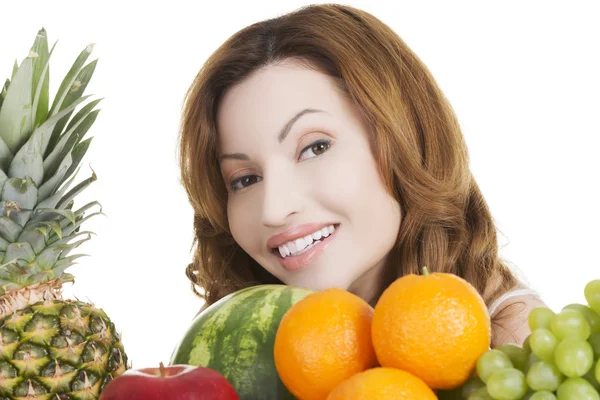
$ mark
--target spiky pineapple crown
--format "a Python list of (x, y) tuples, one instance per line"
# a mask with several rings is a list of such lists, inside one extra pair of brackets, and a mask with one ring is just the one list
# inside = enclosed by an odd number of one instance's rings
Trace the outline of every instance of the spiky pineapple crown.
[[(92, 138), (82, 139), (96, 119), (99, 110), (92, 110), (102, 99), (92, 101), (83, 107), (69, 120), (76, 107), (90, 96), (82, 95), (93, 74), (97, 60), (83, 66), (93, 49), (93, 44), (87, 46), (79, 55), (61, 84), (49, 110), (49, 61), (56, 43), (49, 52), (46, 32), (43, 27), (38, 33), (29, 54), (18, 67), (16, 60), (11, 79), (7, 79), (0, 95), (0, 318), (6, 313), (38, 300), (61, 297), (60, 290), (63, 282), (73, 282), (73, 275), (63, 272), (84, 254), (69, 255), (70, 251), (91, 238), (92, 231), (80, 231), (81, 224), (93, 215), (103, 214), (101, 205), (95, 200), (73, 211), (73, 199), (97, 178), (95, 174), (70, 188)], [(85, 211), (99, 205), (100, 211), (84, 216)]]

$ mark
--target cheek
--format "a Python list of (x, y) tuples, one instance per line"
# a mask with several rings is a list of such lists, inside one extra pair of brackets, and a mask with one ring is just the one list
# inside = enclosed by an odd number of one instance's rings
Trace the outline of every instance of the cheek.
[(252, 235), (247, 233), (252, 231), (252, 227), (257, 223), (253, 220), (254, 214), (247, 209), (245, 209), (243, 202), (239, 201), (240, 199), (228, 200), (227, 211), (229, 227), (234, 240), (247, 252), (251, 244)]
[(331, 160), (319, 175), (319, 180), (320, 186), (327, 199), (338, 208), (343, 207), (347, 213), (367, 207), (373, 197), (374, 191), (378, 191), (380, 186), (379, 179), (372, 158), (362, 154), (357, 154), (353, 156), (346, 153), (344, 157), (340, 156), (335, 160)]

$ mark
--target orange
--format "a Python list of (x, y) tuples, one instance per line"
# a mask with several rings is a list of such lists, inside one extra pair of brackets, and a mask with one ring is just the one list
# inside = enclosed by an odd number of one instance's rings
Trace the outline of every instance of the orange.
[(382, 399), (389, 400), (437, 400), (437, 396), (422, 380), (407, 372), (398, 369), (381, 367), (382, 368), (375, 368), (356, 374), (336, 387), (328, 396), (326, 400), (378, 400)]
[(471, 376), (479, 356), (489, 349), (491, 342), (491, 323), (487, 308), (483, 300), (474, 287), (465, 280), (453, 274), (445, 273), (428, 273), (425, 267), (422, 275), (411, 274), (399, 278), (386, 289), (375, 306), (372, 324), (372, 334), (374, 346), (380, 366), (398, 368), (411, 373), (423, 380), (431, 389), (451, 389), (459, 386)]
[(298, 302), (287, 311), (280, 323), (275, 337), (274, 350), (274, 359), (276, 368), (283, 383), (292, 394), (300, 400), (324, 400), (334, 387), (355, 374), (374, 366), (377, 362), (371, 338), (371, 325), (374, 309), (361, 298), (349, 292), (333, 288), (310, 294)]

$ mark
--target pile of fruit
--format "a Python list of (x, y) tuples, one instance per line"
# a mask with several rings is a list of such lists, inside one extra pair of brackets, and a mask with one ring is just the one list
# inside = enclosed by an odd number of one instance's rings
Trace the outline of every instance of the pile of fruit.
[(430, 273), (424, 267), (422, 275), (407, 275), (398, 279), (387, 288), (374, 308), (355, 295), (341, 289), (331, 289), (315, 292), (279, 285), (260, 285), (235, 293), (215, 304), (198, 316), (173, 354), (171, 363), (201, 366), (218, 371), (231, 383), (240, 399), (376, 399), (517, 400), (522, 399), (599, 400), (600, 354), (600, 280), (590, 281), (584, 289), (588, 304), (570, 304), (557, 314), (548, 308), (536, 308), (530, 313), (528, 322), (533, 332), (522, 345), (506, 344), (491, 349), (491, 323), (487, 308), (477, 291), (466, 281), (452, 274)]

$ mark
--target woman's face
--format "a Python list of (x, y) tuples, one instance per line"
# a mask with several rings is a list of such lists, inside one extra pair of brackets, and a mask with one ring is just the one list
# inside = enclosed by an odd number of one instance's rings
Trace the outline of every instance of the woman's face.
[(368, 142), (369, 128), (359, 114), (358, 109), (338, 91), (333, 79), (322, 73), (287, 61), (258, 71), (226, 93), (218, 111), (219, 152), (222, 175), (229, 192), (227, 210), (230, 229), (235, 240), (252, 258), (285, 284), (318, 290), (335, 287), (356, 292), (367, 290), (377, 276), (397, 238), (401, 219), (399, 204), (386, 190), (380, 178)]

